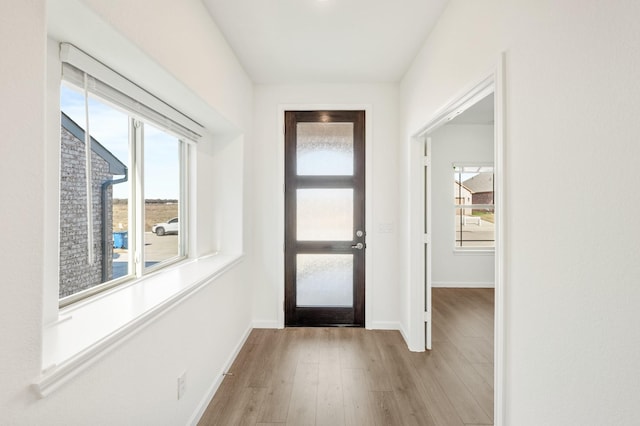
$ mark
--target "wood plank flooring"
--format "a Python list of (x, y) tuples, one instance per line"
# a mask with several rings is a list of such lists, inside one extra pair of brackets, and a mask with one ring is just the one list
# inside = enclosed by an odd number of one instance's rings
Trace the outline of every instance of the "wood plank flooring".
[(492, 289), (438, 289), (433, 289), (433, 350), (421, 353), (410, 353), (399, 332), (348, 328), (287, 328), (283, 330), (263, 329), (253, 330), (199, 423), (200, 426), (227, 425), (329, 425), (418, 425), (422, 426), (489, 425), (493, 423), (493, 320), (494, 293)]

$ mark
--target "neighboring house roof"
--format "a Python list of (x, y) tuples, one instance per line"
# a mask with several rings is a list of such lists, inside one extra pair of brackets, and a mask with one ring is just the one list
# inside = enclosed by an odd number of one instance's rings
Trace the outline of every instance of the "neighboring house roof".
[[(109, 172), (113, 175), (123, 175), (127, 174), (127, 167), (116, 157), (95, 139), (91, 136), (91, 147), (92, 151), (105, 160), (109, 165)], [(75, 137), (84, 143), (85, 137), (85, 132), (82, 128), (63, 112), (61, 112), (61, 126), (71, 133)]]
[(463, 186), (467, 188), (471, 193), (476, 193), (491, 192), (494, 190), (493, 173), (479, 173), (473, 177), (464, 181)]
[(461, 184), (458, 180), (455, 180), (455, 184), (456, 184), (463, 189), (469, 192), (469, 193), (473, 193), (473, 191), (467, 187), (466, 187), (464, 183)]

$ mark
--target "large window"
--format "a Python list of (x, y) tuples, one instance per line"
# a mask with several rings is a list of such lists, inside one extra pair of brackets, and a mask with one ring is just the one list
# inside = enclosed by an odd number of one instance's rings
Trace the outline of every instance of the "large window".
[(495, 239), (494, 170), (492, 165), (463, 165), (455, 164), (454, 168), (455, 238), (455, 248), (461, 250), (493, 249), (495, 245)]
[(61, 115), (60, 162), (60, 200), (59, 299), (62, 306), (143, 275), (186, 257), (188, 183), (187, 179), (189, 130), (177, 131), (181, 126), (122, 92), (68, 63), (64, 63), (60, 102)]

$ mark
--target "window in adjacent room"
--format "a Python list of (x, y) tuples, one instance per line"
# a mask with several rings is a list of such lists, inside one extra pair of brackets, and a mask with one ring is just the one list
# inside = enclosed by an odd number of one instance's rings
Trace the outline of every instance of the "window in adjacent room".
[(454, 175), (455, 233), (455, 249), (493, 249), (495, 245), (495, 237), (494, 170), (492, 165), (463, 165), (457, 164), (453, 167)]

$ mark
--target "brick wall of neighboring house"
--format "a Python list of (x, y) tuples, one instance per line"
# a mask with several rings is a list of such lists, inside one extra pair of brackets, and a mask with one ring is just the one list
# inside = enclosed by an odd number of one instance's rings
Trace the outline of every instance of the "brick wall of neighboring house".
[[(59, 294), (61, 298), (102, 283), (102, 250), (101, 186), (104, 181), (112, 179), (107, 161), (92, 151), (92, 186), (94, 263), (89, 265), (88, 258), (86, 205), (85, 160), (84, 141), (77, 138), (62, 126), (61, 133), (60, 231), (60, 274), (59, 279), (60, 287)], [(109, 187), (108, 204), (108, 224), (112, 223), (111, 215), (112, 189)], [(112, 272), (112, 244), (109, 244), (106, 258), (109, 263), (108, 270)], [(111, 226), (109, 226), (107, 238), (112, 239)]]
[(475, 204), (492, 204), (494, 203), (493, 196), (493, 192), (479, 192), (472, 194), (472, 203)]

